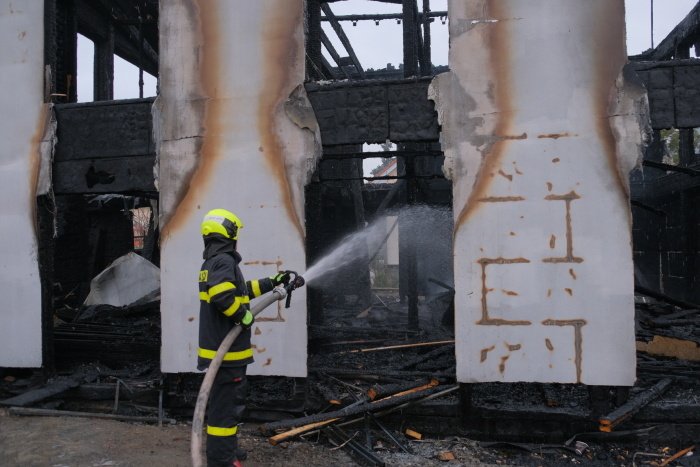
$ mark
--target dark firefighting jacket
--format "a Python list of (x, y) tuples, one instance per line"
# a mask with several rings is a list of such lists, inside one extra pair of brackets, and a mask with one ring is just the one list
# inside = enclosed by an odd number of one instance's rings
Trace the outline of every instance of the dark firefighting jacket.
[[(198, 369), (202, 370), (208, 367), (222, 341), (231, 329), (239, 323), (250, 306), (250, 299), (255, 298), (273, 289), (273, 282), (268, 278), (246, 282), (239, 266), (241, 257), (235, 249), (235, 242), (216, 235), (210, 235), (205, 240), (204, 260), (199, 275), (200, 318), (199, 333)], [(247, 329), (242, 331), (226, 353), (222, 365), (230, 367), (243, 366), (253, 362), (253, 352), (251, 346), (251, 330)]]

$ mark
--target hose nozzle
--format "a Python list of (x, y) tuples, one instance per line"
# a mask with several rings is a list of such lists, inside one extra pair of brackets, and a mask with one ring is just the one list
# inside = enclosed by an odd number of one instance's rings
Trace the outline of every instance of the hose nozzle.
[(293, 277), (285, 287), (287, 293), (287, 297), (285, 305), (285, 308), (289, 308), (291, 303), (291, 299), (292, 291), (305, 285), (305, 279), (297, 273), (293, 271), (285, 271)]

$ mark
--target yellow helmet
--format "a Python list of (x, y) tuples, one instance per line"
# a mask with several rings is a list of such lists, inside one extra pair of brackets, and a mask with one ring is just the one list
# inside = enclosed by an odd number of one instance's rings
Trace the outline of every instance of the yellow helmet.
[(201, 225), (201, 234), (205, 237), (211, 234), (218, 234), (232, 240), (237, 240), (239, 230), (244, 227), (243, 223), (236, 215), (229, 211), (224, 209), (215, 209), (210, 211), (205, 215)]

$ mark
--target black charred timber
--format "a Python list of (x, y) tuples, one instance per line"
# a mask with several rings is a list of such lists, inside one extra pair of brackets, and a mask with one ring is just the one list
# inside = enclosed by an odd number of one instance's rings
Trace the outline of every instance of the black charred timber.
[(339, 22), (335, 18), (335, 16), (330, 7), (327, 3), (324, 3), (320, 6), (323, 12), (330, 22), (339, 39), (345, 48), (352, 62), (355, 67), (360, 78), (364, 80), (365, 76), (364, 71), (353, 49), (351, 44)]
[(698, 39), (700, 35), (700, 4), (698, 4), (687, 15), (659, 44), (649, 55), (648, 59), (657, 60), (668, 60), (672, 58), (686, 58), (684, 52), (698, 43)]
[(28, 391), (20, 395), (16, 396), (0, 401), (0, 405), (22, 407), (44, 400), (53, 396), (59, 395), (73, 388), (77, 387), (81, 384), (77, 379), (70, 377), (59, 377), (54, 380), (44, 387)]
[[(323, 204), (322, 187), (320, 183), (310, 183), (305, 188), (306, 209), (305, 210), (305, 224), (307, 228), (306, 243), (306, 264), (313, 264), (316, 259), (320, 258), (323, 252), (324, 238), (326, 237), (324, 229), (326, 228), (323, 221)], [(307, 300), (310, 325), (311, 328), (323, 324), (324, 320), (324, 315), (323, 294), (322, 289), (309, 286), (307, 288)]]
[[(423, 13), (420, 17), (422, 23), (423, 33), (423, 39), (421, 55), (421, 76), (430, 76), (432, 72), (431, 45), (430, 24), (431, 20), (430, 13), (430, 0), (423, 0)], [(445, 13), (445, 17), (447, 12), (439, 12), (441, 13)]]
[(454, 351), (454, 344), (443, 346), (413, 358), (404, 363), (400, 368), (400, 370), (406, 370), (412, 367), (421, 363), (431, 361), (443, 355)]
[(84, 412), (31, 408), (27, 408), (13, 407), (9, 409), (9, 413), (13, 415), (34, 416), (48, 416), (55, 417), (59, 416), (68, 417), (94, 418), (148, 423), (156, 423), (165, 422), (171, 424), (175, 424), (177, 420), (171, 419), (160, 419), (159, 417), (133, 416), (114, 414)]
[(610, 413), (600, 418), (599, 423), (600, 423), (599, 430), (605, 432), (611, 432), (614, 428), (632, 417), (640, 410), (651, 402), (659, 397), (672, 384), (673, 380), (669, 378), (665, 378), (652, 387)]
[[(371, 304), (371, 283), (369, 275), (370, 261), (370, 256), (369, 247), (364, 241), (355, 253), (361, 265), (361, 271), (367, 271), (367, 274), (358, 274), (357, 281), (363, 285), (359, 291), (359, 306), (365, 308)], [(362, 193), (362, 187), (363, 183), (360, 180), (350, 181), (350, 186), (356, 223), (356, 227), (358, 231), (365, 227), (365, 211)], [(361, 162), (355, 161), (354, 170), (360, 178), (363, 173), (363, 166)]]
[(405, 391), (420, 385), (429, 383), (429, 378), (424, 379), (415, 381), (398, 383), (381, 385), (379, 384), (372, 385), (368, 391), (367, 389), (367, 395), (371, 401), (381, 398), (400, 392)]
[(41, 315), (43, 368), (46, 376), (52, 375), (55, 368), (55, 351), (53, 338), (54, 318), (54, 284), (55, 270), (54, 266), (55, 256), (55, 216), (56, 210), (55, 197), (48, 195), (43, 195), (36, 198), (36, 213), (39, 273), (41, 282), (41, 304), (42, 310)]
[(671, 378), (675, 381), (681, 381), (695, 385), (700, 378), (700, 363), (687, 361), (657, 360), (639, 359), (637, 365), (639, 378), (645, 380), (657, 380), (660, 378)]
[(46, 97), (51, 94), (51, 102), (77, 102), (77, 88), (76, 84), (77, 66), (77, 39), (78, 31), (77, 8), (74, 0), (45, 0), (44, 23), (46, 32), (44, 37), (45, 47), (45, 62), (51, 69), (51, 75), (50, 90)]
[[(700, 175), (700, 170), (690, 168), (686, 167), (673, 165), (654, 161), (644, 160), (643, 163), (644, 166), (655, 168), (666, 171), (670, 171), (682, 173), (689, 175), (693, 177)], [(691, 132), (691, 144), (693, 138)], [(687, 130), (679, 130), (683, 132)], [(693, 153), (693, 158), (695, 157)], [(692, 146), (691, 149), (692, 152)]]
[(438, 372), (416, 371), (384, 370), (377, 370), (375, 371), (363, 369), (358, 370), (353, 369), (318, 367), (310, 367), (309, 372), (321, 373), (340, 378), (348, 378), (363, 379), (373, 381), (396, 380), (403, 382), (410, 380), (414, 381), (421, 378), (431, 378), (433, 377), (446, 380), (454, 380), (455, 376), (455, 372)]
[(333, 419), (342, 419), (351, 416), (368, 412), (375, 412), (425, 397), (444, 389), (438, 386), (434, 386), (421, 390), (415, 391), (402, 395), (392, 396), (376, 401), (352, 405), (336, 411), (321, 413), (299, 418), (263, 424), (259, 429), (264, 435), (272, 435), (277, 432)]
[(403, 0), (402, 6), (403, 20), (403, 69), (405, 78), (418, 75), (417, 63), (418, 61), (418, 29), (417, 0)]
[[(359, 14), (339, 15), (335, 15), (335, 19), (340, 22), (347, 21), (353, 22), (366, 21), (397, 20), (403, 20), (403, 13), (380, 13), (376, 14)], [(417, 16), (418, 22), (422, 23), (427, 20), (429, 21), (434, 18), (439, 17), (448, 17), (448, 11), (440, 11), (430, 12), (429, 7), (425, 9), (425, 6), (430, 0), (423, 0), (424, 10), (428, 12), (428, 14), (418, 12)], [(321, 21), (329, 21), (329, 19), (325, 17), (321, 17)], [(393, 3), (402, 3), (402, 0), (398, 0)]]
[[(679, 166), (687, 167), (693, 164), (696, 160), (694, 145), (694, 129), (679, 129)], [(700, 171), (694, 170), (693, 176), (700, 174)]]
[[(368, 327), (370, 328), (349, 326), (343, 327), (335, 327), (311, 324), (308, 329), (316, 336), (321, 334), (325, 337), (329, 335), (339, 335), (347, 337), (353, 337), (357, 336), (362, 338), (375, 337), (386, 337), (385, 340), (389, 340), (389, 336), (393, 336), (404, 337), (408, 335), (415, 336), (420, 331), (410, 331), (405, 329), (401, 329), (381, 327)], [(310, 262), (307, 264), (314, 264)]]
[(95, 101), (109, 100), (113, 100), (114, 64), (114, 27), (110, 20), (105, 34), (105, 37), (95, 41), (94, 56), (94, 71), (93, 96)]
[(645, 287), (639, 285), (635, 285), (635, 292), (644, 295), (651, 297), (658, 300), (666, 302), (672, 305), (677, 306), (684, 309), (696, 309), (700, 308), (700, 305), (693, 303), (681, 300), (676, 299), (660, 292), (655, 291)]
[(382, 467), (385, 465), (384, 461), (380, 458), (369, 448), (356, 441), (344, 431), (340, 428), (331, 426), (324, 429), (323, 432), (336, 446), (343, 447), (349, 454), (353, 458), (361, 465)]
[[(417, 251), (415, 233), (409, 236), (406, 246), (407, 272), (407, 276), (408, 320), (408, 330), (419, 330), (418, 301), (418, 290)], [(405, 173), (407, 178), (406, 189), (407, 202), (408, 206), (415, 205), (417, 194), (417, 182), (415, 179), (415, 169), (414, 160), (404, 160)]]
[(344, 65), (341, 60), (342, 60), (332, 43), (326, 34), (322, 29), (320, 33), (321, 38), (321, 42), (331, 56), (339, 70), (342, 72), (346, 79), (351, 79), (351, 77), (348, 73)]
[(370, 413), (371, 414), (367, 414), (374, 422), (386, 435), (397, 447), (406, 453), (411, 454), (410, 450), (396, 437), (394, 433), (393, 433), (382, 424), (375, 415)]
[(657, 209), (652, 206), (637, 200), (631, 200), (630, 202), (631, 206), (640, 208), (653, 213), (661, 217), (667, 217), (667, 213), (665, 211)]
[(308, 74), (307, 78), (316, 79), (322, 79), (323, 77), (314, 72), (320, 65), (322, 57), (321, 36), (323, 32), (321, 28), (321, 11), (320, 0), (308, 0), (306, 3), (307, 25), (308, 29), (306, 37), (306, 56), (307, 64), (306, 69)]

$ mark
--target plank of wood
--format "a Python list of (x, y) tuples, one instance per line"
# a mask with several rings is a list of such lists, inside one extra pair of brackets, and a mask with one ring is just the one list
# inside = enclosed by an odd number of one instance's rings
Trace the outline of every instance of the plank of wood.
[[(70, 417), (93, 418), (117, 420), (122, 421), (143, 422), (158, 423), (159, 417), (139, 416), (131, 416), (115, 414), (97, 413), (58, 410), (18, 407), (12, 407), (8, 410), (11, 415), (31, 416), (53, 416)], [(159, 420), (171, 424), (176, 424), (175, 419), (166, 419)]]
[(411, 344), (404, 344), (389, 346), (369, 348), (352, 350), (339, 353), (362, 353), (378, 351), (399, 349), (412, 348), (422, 347), (427, 346), (434, 346), (441, 345), (454, 344), (456, 340), (442, 340), (444, 341), (439, 341), (423, 342)]
[(642, 408), (660, 396), (671, 384), (674, 380), (667, 378), (660, 381), (655, 385), (628, 402), (619, 407), (609, 414), (600, 418), (599, 423), (599, 430), (603, 432), (612, 432), (614, 428), (623, 422), (631, 418)]

